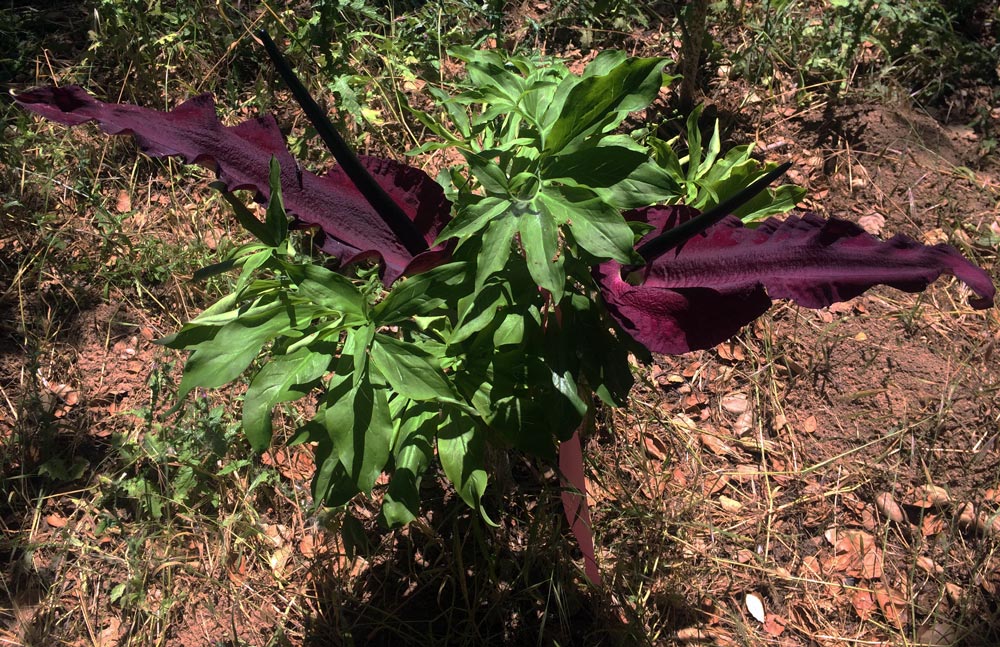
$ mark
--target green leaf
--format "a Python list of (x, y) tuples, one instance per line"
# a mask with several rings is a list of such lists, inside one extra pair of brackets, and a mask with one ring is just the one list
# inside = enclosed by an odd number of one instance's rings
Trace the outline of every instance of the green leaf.
[(210, 186), (219, 190), (222, 196), (231, 207), (239, 223), (251, 234), (259, 240), (271, 247), (275, 247), (279, 244), (280, 240), (275, 240), (267, 226), (259, 221), (235, 195), (226, 190), (226, 185), (221, 182), (213, 182)]
[(471, 299), (468, 306), (461, 312), (458, 325), (453, 329), (452, 334), (448, 340), (449, 345), (457, 344), (467, 339), (474, 334), (484, 329), (494, 322), (499, 308), (507, 304), (507, 300), (504, 296), (504, 291), (500, 285), (492, 284), (486, 286)]
[(227, 272), (237, 266), (237, 260), (231, 258), (224, 261), (200, 268), (193, 273), (191, 280), (195, 282), (201, 282), (210, 278)]
[(495, 196), (508, 196), (508, 178), (502, 169), (494, 162), (483, 155), (466, 151), (462, 151), (468, 161), (470, 170), (486, 192)]
[(369, 323), (368, 325), (348, 330), (346, 335), (337, 369), (339, 373), (352, 372), (354, 386), (358, 387), (362, 379), (366, 378), (368, 374), (368, 366), (369, 350), (375, 335), (375, 325)]
[(291, 329), (293, 325), (289, 310), (279, 303), (274, 303), (270, 309), (255, 316), (244, 316), (223, 326), (210, 340), (198, 345), (185, 364), (183, 377), (178, 390), (177, 400), (182, 400), (194, 387), (214, 388), (229, 382), (239, 376), (259, 353), (264, 344), (280, 334)]
[(501, 271), (506, 265), (512, 249), (512, 241), (518, 227), (519, 218), (511, 215), (506, 215), (491, 222), (482, 237), (482, 245), (476, 260), (475, 291), (481, 290), (487, 279), (495, 273)]
[(627, 55), (622, 50), (613, 50), (609, 49), (599, 53), (597, 57), (586, 66), (581, 78), (586, 78), (605, 75), (611, 72), (617, 67), (627, 60)]
[(569, 95), (576, 86), (580, 83), (581, 79), (573, 75), (569, 74), (563, 78), (554, 91), (552, 97), (551, 101), (544, 114), (540, 116), (538, 125), (543, 131), (548, 132), (557, 120)]
[(284, 264), (284, 270), (297, 286), (297, 294), (315, 304), (342, 313), (351, 322), (361, 322), (366, 320), (365, 309), (365, 298), (361, 291), (347, 278), (318, 265), (310, 264), (300, 265)]
[[(617, 327), (611, 325), (607, 313), (595, 307), (591, 299), (582, 294), (573, 294), (562, 303), (562, 323), (564, 329), (573, 331), (573, 339), (566, 339), (560, 352), (564, 355), (576, 354), (580, 367), (572, 373), (578, 380), (582, 374), (587, 387), (592, 389), (609, 407), (626, 406), (628, 394), (634, 384), (629, 361), (630, 344), (623, 338), (616, 336)], [(564, 337), (560, 336), (555, 339), (560, 342)]]
[(689, 116), (686, 122), (688, 155), (687, 158), (687, 179), (692, 182), (698, 178), (701, 171), (702, 147), (702, 141), (699, 120), (704, 106), (697, 106)]
[(394, 453), (395, 457), (395, 467), (386, 492), (381, 512), (381, 520), (390, 528), (404, 525), (415, 519), (419, 513), (420, 505), (419, 489), (422, 476), (428, 467), (433, 456), (433, 445), (440, 418), (439, 409), (434, 406), (417, 404), (409, 407), (406, 411), (402, 420)]
[(341, 462), (335, 452), (333, 443), (329, 437), (321, 437), (317, 442), (314, 457), (316, 467), (312, 482), (312, 489), (314, 505), (318, 507), (322, 503), (331, 507), (335, 507), (346, 504), (355, 495), (360, 491), (346, 468)]
[[(545, 152), (557, 153), (576, 138), (591, 134), (615, 119), (623, 118), (624, 114), (647, 107), (656, 97), (662, 84), (662, 69), (667, 61), (662, 58), (631, 58), (621, 62), (604, 74), (586, 77), (573, 87), (567, 96), (558, 118), (554, 121), (545, 143)], [(621, 117), (608, 117), (620, 113)]]
[(551, 164), (544, 169), (543, 175), (546, 180), (556, 180), (576, 186), (587, 187), (610, 187), (624, 180), (632, 174), (643, 164), (649, 161), (648, 153), (619, 146), (601, 146), (582, 149), (552, 158)]
[(244, 397), (243, 418), (242, 422), (244, 431), (254, 450), (260, 452), (270, 446), (272, 429), (271, 422), (271, 411), (277, 403), (291, 401), (301, 398), (311, 390), (312, 384), (326, 373), (332, 360), (332, 356), (309, 348), (302, 348), (293, 354), (273, 357), (257, 374), (252, 381)]
[(719, 122), (717, 119), (714, 125), (713, 133), (708, 148), (702, 161), (699, 167), (698, 177), (701, 177), (711, 169), (721, 150)]
[(492, 526), (498, 525), (489, 518), (482, 505), (482, 501), (487, 485), (488, 480), (485, 468), (485, 432), (477, 427), (473, 419), (462, 413), (450, 409), (443, 424), (439, 428), (437, 438), (438, 454), (445, 474), (453, 484), (461, 497), (470, 507), (479, 511), (485, 521)]
[(597, 187), (593, 189), (603, 200), (616, 209), (624, 210), (649, 206), (681, 196), (681, 188), (674, 175), (654, 162), (647, 161), (635, 169), (631, 175), (610, 187)]
[(536, 284), (552, 293), (554, 303), (559, 303), (565, 290), (566, 278), (563, 258), (560, 252), (557, 225), (548, 212), (536, 209), (518, 216), (518, 228), (529, 271)]
[(516, 312), (509, 312), (503, 319), (494, 333), (492, 341), (493, 345), (498, 349), (506, 345), (521, 344), (524, 339), (526, 326), (525, 324), (526, 320), (523, 314)]
[(457, 395), (441, 369), (439, 360), (416, 344), (403, 341), (381, 334), (376, 334), (371, 349), (371, 359), (374, 366), (396, 392), (405, 397), (415, 401), (445, 399), (454, 399)]
[(495, 51), (478, 50), (473, 55), (466, 52), (462, 54), (467, 63), (466, 71), (474, 87), (486, 90), (491, 90), (515, 103), (525, 88), (523, 79), (505, 69), (503, 58)]
[[(457, 137), (444, 128), (439, 121), (426, 112), (413, 107), (409, 102), (404, 94), (397, 92), (396, 97), (400, 104), (435, 135), (445, 140), (448, 146), (461, 144), (462, 140)], [(467, 127), (467, 118), (460, 123), (456, 124), (463, 136), (468, 137)]]
[(551, 375), (553, 385), (559, 393), (563, 395), (581, 419), (586, 413), (588, 405), (579, 395), (579, 389), (571, 371), (565, 370), (560, 373), (553, 371)]
[(331, 380), (325, 400), (323, 422), (331, 440), (338, 460), (344, 466), (357, 488), (366, 493), (370, 491), (389, 458), (393, 427), (384, 389), (374, 387), (366, 375), (357, 381), (350, 375), (334, 375)]
[(613, 259), (623, 264), (641, 262), (633, 248), (633, 232), (618, 210), (610, 206), (590, 191), (568, 187), (547, 187), (539, 196), (538, 203), (545, 208), (555, 222), (566, 223), (572, 233), (574, 240), (592, 255), (602, 260)]
[(385, 299), (374, 308), (373, 320), (380, 326), (392, 325), (416, 317), (429, 315), (445, 307), (459, 286), (469, 278), (466, 273), (467, 263), (459, 261), (442, 265), (417, 275), (405, 278), (395, 284)]
[(280, 166), (276, 158), (272, 156), (270, 163), (270, 175), (269, 180), (270, 196), (266, 212), (265, 224), (274, 243), (275, 247), (287, 238), (288, 228), (288, 220), (283, 203), (281, 187)]
[(434, 244), (435, 246), (450, 238), (464, 239), (477, 232), (486, 228), (495, 219), (511, 208), (511, 201), (491, 196), (482, 199), (475, 203), (462, 205), (458, 210), (455, 218), (446, 225), (439, 235)]
[(265, 248), (242, 259), (242, 270), (234, 291), (238, 293), (242, 292), (253, 276), (256, 271), (273, 257), (273, 250), (270, 248)]
[(429, 93), (447, 113), (453, 124), (465, 138), (471, 137), (471, 127), (468, 115), (464, 106), (461, 102), (451, 97), (444, 91), (438, 88), (429, 85), (427, 89)]
[(520, 104), (525, 115), (533, 122), (533, 127), (541, 127), (540, 122), (551, 104), (558, 89), (558, 84), (553, 81), (535, 82), (521, 97)]
[[(558, 388), (572, 389), (553, 369), (557, 362), (547, 357), (557, 351), (561, 341), (542, 340), (532, 335), (532, 343), (525, 347), (498, 352), (492, 358), (491, 390), (489, 394), (491, 411), (485, 416), (491, 425), (505, 440), (521, 450), (543, 458), (555, 458), (555, 437), (566, 438), (579, 426), (582, 416), (577, 405), (580, 397), (573, 391), (570, 398)], [(567, 330), (560, 330), (560, 339), (569, 342)]]
[(168, 336), (154, 341), (160, 345), (179, 350), (190, 349), (211, 341), (221, 329), (222, 325), (207, 325), (188, 323), (183, 326), (179, 331)]
[(274, 289), (280, 285), (274, 281), (255, 281), (242, 295), (235, 293), (228, 294), (205, 310), (183, 327), (182, 331), (189, 326), (196, 325), (206, 325), (219, 326), (224, 325), (241, 317), (249, 317), (274, 307), (278, 296)]

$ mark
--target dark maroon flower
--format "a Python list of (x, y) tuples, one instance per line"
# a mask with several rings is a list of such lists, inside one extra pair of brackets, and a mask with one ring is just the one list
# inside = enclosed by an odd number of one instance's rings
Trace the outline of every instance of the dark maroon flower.
[[(881, 283), (908, 292), (920, 292), (942, 274), (952, 274), (967, 284), (975, 294), (969, 302), (977, 310), (991, 306), (996, 291), (989, 274), (967, 260), (948, 245), (925, 246), (901, 234), (883, 242), (852, 223), (837, 219), (825, 220), (810, 212), (780, 220), (772, 217), (753, 230), (731, 215), (635, 272), (636, 286), (622, 277), (622, 267), (613, 261), (602, 264), (595, 272), (609, 310), (621, 327), (650, 350), (671, 355), (709, 347), (725, 340), (769, 309), (773, 299), (787, 298), (807, 308), (820, 308), (855, 297)], [(657, 229), (646, 238), (690, 220), (698, 212), (685, 207), (653, 207), (630, 212), (627, 216), (653, 224)]]
[[(322, 249), (348, 264), (366, 257), (385, 261), (387, 285), (403, 273), (432, 266), (444, 252), (440, 249), (413, 256), (338, 166), (325, 176), (299, 170), (273, 117), (255, 118), (227, 128), (218, 121), (212, 96), (205, 94), (192, 98), (167, 113), (131, 105), (102, 103), (77, 86), (39, 88), (17, 95), (16, 101), (29, 110), (61, 124), (76, 125), (95, 120), (108, 135), (132, 134), (143, 151), (152, 157), (179, 156), (189, 163), (199, 163), (214, 169), (228, 190), (251, 189), (265, 200), (269, 192), (269, 161), (273, 155), (281, 166), (283, 200), (300, 225), (317, 225), (323, 233)], [(360, 157), (361, 163), (419, 229), (429, 246), (450, 218), (451, 205), (439, 185), (419, 169), (384, 158)]]

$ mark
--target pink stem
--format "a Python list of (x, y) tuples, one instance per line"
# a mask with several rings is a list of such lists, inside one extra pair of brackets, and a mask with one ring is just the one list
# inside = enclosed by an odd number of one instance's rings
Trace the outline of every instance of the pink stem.
[(588, 411), (582, 423), (570, 439), (561, 443), (559, 449), (559, 465), (563, 487), (561, 495), (564, 511), (572, 532), (583, 554), (586, 576), (594, 586), (601, 586), (601, 577), (597, 567), (590, 513), (586, 495), (586, 483), (580, 433), (592, 420), (592, 412)]

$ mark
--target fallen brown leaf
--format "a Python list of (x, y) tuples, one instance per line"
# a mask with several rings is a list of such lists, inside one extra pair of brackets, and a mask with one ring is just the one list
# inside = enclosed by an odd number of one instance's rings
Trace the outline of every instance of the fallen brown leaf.
[(826, 534), (827, 539), (834, 545), (834, 554), (827, 559), (823, 565), (826, 572), (842, 572), (850, 576), (865, 579), (879, 579), (883, 573), (883, 557), (882, 552), (873, 536), (867, 532), (856, 530), (829, 529)]
[(888, 519), (896, 523), (902, 523), (906, 517), (904, 511), (894, 499), (891, 493), (886, 492), (878, 494), (875, 500), (875, 504), (878, 510)]
[(703, 446), (715, 455), (722, 456), (731, 456), (736, 454), (735, 450), (728, 444), (717, 436), (706, 432), (699, 433), (699, 439)]
[(883, 585), (878, 585), (875, 590), (875, 598), (886, 620), (900, 629), (908, 622), (908, 601), (903, 595)]
[(877, 608), (878, 606), (873, 592), (866, 589), (858, 589), (853, 591), (850, 598), (852, 606), (861, 620), (868, 620)]
[(45, 520), (48, 525), (54, 528), (61, 528), (67, 526), (67, 519), (56, 513), (53, 513), (46, 516)]
[(769, 613), (766, 617), (763, 627), (764, 632), (775, 637), (780, 636), (784, 631), (788, 621), (782, 617), (775, 614)]

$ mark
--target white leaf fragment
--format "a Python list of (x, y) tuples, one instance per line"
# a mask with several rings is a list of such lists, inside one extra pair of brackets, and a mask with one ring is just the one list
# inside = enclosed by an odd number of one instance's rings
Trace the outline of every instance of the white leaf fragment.
[(765, 612), (762, 600), (756, 594), (750, 593), (752, 594), (747, 594), (745, 603), (750, 614), (761, 623), (765, 623)]

